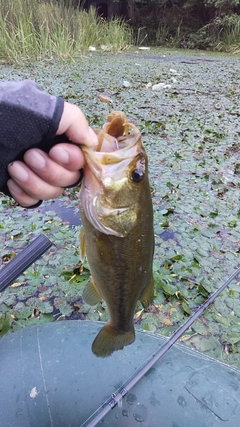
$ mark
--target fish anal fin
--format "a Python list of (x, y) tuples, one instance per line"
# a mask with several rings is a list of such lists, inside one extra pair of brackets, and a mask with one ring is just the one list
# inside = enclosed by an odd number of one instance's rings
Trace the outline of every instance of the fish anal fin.
[(143, 291), (141, 295), (140, 300), (141, 303), (144, 308), (148, 308), (152, 303), (153, 302), (154, 290), (154, 283), (153, 276), (152, 276), (148, 284)]
[(79, 235), (80, 243), (80, 249), (79, 247), (80, 255), (80, 259), (82, 263), (85, 261), (86, 257), (86, 240), (85, 233), (83, 227), (80, 227)]
[(121, 350), (126, 346), (132, 344), (135, 339), (135, 331), (133, 326), (129, 332), (120, 332), (115, 329), (108, 322), (100, 331), (94, 341), (92, 345), (92, 350), (95, 355), (99, 357), (107, 357), (111, 355), (114, 351)]
[(92, 279), (90, 279), (88, 283), (86, 285), (83, 291), (83, 298), (86, 303), (92, 306), (97, 304), (99, 301), (103, 300), (103, 299), (96, 286)]

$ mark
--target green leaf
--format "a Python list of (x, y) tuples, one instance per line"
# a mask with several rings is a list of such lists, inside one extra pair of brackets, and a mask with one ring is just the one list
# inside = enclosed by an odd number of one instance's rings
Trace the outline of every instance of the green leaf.
[(180, 254), (178, 254), (170, 258), (173, 262), (181, 260), (184, 260), (184, 256)]
[(176, 287), (170, 284), (163, 282), (162, 281), (160, 287), (166, 295), (175, 295), (177, 289), (176, 288)]
[(207, 297), (208, 297), (209, 293), (209, 291), (201, 284), (200, 283), (197, 287), (198, 291), (202, 296)]
[(1, 337), (6, 334), (10, 330), (11, 326), (11, 323), (10, 318), (8, 314), (0, 314), (0, 337)]
[(192, 313), (192, 312), (187, 302), (185, 301), (183, 301), (182, 304), (183, 311), (188, 315), (191, 315)]

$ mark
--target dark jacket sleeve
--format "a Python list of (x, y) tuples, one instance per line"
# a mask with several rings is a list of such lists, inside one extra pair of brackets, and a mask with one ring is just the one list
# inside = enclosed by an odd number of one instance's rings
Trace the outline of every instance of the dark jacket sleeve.
[(55, 144), (59, 142), (68, 140), (65, 136), (55, 137), (63, 111), (64, 100), (44, 92), (34, 81), (28, 80), (17, 82), (4, 82), (0, 83), (0, 191), (4, 192), (9, 195), (6, 183), (9, 178), (7, 169), (8, 164), (17, 159), (21, 159), (25, 151), (30, 148), (35, 147), (40, 148), (47, 152)]

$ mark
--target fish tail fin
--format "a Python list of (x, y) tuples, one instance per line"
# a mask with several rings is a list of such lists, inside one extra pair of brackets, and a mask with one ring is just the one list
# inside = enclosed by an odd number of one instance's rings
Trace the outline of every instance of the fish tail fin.
[(148, 284), (145, 289), (144, 289), (140, 298), (140, 301), (141, 303), (144, 308), (148, 308), (152, 303), (153, 302), (154, 290), (154, 283), (153, 276), (152, 276)]
[(99, 357), (107, 357), (111, 355), (114, 351), (121, 350), (126, 346), (132, 344), (135, 339), (135, 332), (134, 327), (128, 332), (119, 332), (111, 326), (109, 321), (100, 331), (96, 337), (92, 345), (92, 350), (95, 355)]

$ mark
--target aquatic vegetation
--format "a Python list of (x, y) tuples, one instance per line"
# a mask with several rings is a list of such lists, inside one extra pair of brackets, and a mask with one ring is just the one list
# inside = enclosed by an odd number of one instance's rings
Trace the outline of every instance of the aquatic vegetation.
[[(239, 265), (240, 219), (239, 191), (240, 185), (239, 58), (226, 55), (197, 52), (162, 50), (138, 51), (132, 49), (118, 56), (105, 52), (91, 52), (75, 63), (56, 61), (28, 65), (22, 68), (1, 66), (0, 79), (33, 78), (47, 90), (79, 105), (83, 110), (93, 127), (100, 128), (105, 121), (105, 117), (111, 110), (123, 110), (142, 132), (149, 160), (150, 180), (154, 210), (154, 224), (156, 244), (154, 262), (155, 295), (154, 305), (145, 311), (139, 304), (135, 317), (135, 327), (140, 328), (169, 336), (204, 299), (225, 281)], [(78, 230), (76, 226), (71, 227), (54, 209), (56, 202), (52, 202), (52, 211), (38, 208), (34, 212), (19, 208), (3, 196), (1, 200), (0, 221), (0, 259), (3, 264), (42, 231), (56, 244), (37, 262), (20, 277), (16, 284), (0, 295), (0, 328), (3, 332), (7, 329), (15, 330), (26, 325), (63, 318), (107, 320), (106, 304), (100, 303), (95, 307), (90, 307), (83, 302), (81, 296), (88, 277), (88, 265), (79, 265)], [(239, 284), (236, 279), (181, 339), (197, 348), (239, 367), (240, 327)], [(77, 189), (67, 191), (61, 201), (65, 210), (77, 212)], [(160, 91), (152, 91), (147, 83), (157, 84), (162, 82), (171, 87)], [(103, 103), (98, 97), (99, 93), (111, 98), (112, 103)], [(129, 81), (130, 87), (122, 86), (125, 80)]]

